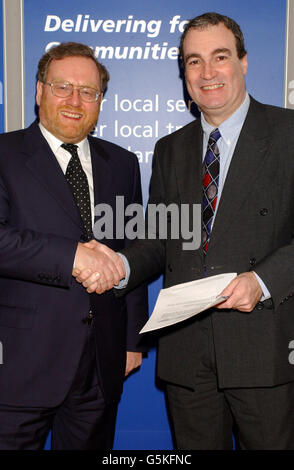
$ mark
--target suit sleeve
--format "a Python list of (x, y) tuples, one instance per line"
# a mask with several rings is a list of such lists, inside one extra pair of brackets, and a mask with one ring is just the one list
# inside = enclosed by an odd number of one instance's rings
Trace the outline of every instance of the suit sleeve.
[(254, 270), (266, 285), (270, 293), (276, 308), (290, 296), (294, 296), (294, 259), (293, 255), (294, 251), (294, 238), (291, 243), (278, 249), (259, 263), (258, 265), (254, 267)]
[[(134, 289), (126, 295), (127, 313), (127, 351), (146, 351), (146, 348), (141, 343), (142, 337), (138, 334), (140, 330), (144, 325), (148, 319), (148, 299), (147, 284), (143, 283), (138, 287)], [(132, 203), (142, 205), (142, 197), (140, 176), (140, 172), (137, 158), (135, 158), (134, 170), (133, 179), (132, 177), (133, 184)], [(130, 248), (136, 242), (133, 242), (126, 237), (125, 244), (126, 249)]]
[[(124, 292), (127, 292), (143, 282), (145, 282), (151, 277), (163, 272), (165, 264), (165, 240), (160, 240), (156, 231), (156, 227), (149, 227), (154, 233), (154, 238), (147, 237), (148, 229), (148, 210), (146, 213), (145, 234), (145, 238), (143, 239), (136, 240), (132, 246), (122, 250), (122, 254), (124, 254), (128, 260), (130, 267), (130, 276), (128, 286), (116, 295), (120, 295)], [(152, 204), (156, 205), (165, 202), (164, 193), (164, 184), (159, 163), (158, 152), (158, 143), (155, 148), (152, 169), (152, 174), (150, 184), (150, 192), (148, 204), (147, 208)]]
[(77, 243), (76, 241), (51, 234), (46, 234), (24, 228), (14, 227), (10, 222), (11, 201), (9, 199), (8, 194), (2, 179), (0, 179), (0, 276), (45, 284), (65, 286), (69, 286), (72, 280), (72, 269)]
[(293, 198), (294, 178), (294, 157), (293, 153), (294, 144), (293, 131), (294, 119), (292, 110), (281, 110), (278, 112), (279, 120), (275, 120), (275, 125), (271, 132), (273, 142), (272, 145), (273, 150), (269, 153), (275, 173), (272, 178), (271, 193), (273, 210), (272, 214), (273, 218), (271, 231), (268, 236), (273, 240), (272, 249), (267, 255), (256, 264), (253, 269), (263, 281), (270, 293), (276, 309), (286, 300), (294, 295), (294, 210)]

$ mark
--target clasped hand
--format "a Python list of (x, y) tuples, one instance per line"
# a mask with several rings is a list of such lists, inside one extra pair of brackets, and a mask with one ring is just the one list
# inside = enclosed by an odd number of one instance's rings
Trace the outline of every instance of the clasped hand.
[(125, 271), (124, 264), (121, 257), (115, 252), (106, 246), (92, 239), (89, 243), (79, 243), (76, 252), (72, 274), (76, 279), (80, 283), (86, 288), (87, 292), (101, 294), (108, 290), (112, 289), (114, 285), (119, 284), (120, 280), (126, 276)]
[[(77, 281), (83, 285), (90, 294), (94, 292), (101, 294), (117, 285), (126, 276), (124, 264), (121, 257), (115, 252), (106, 246), (94, 240), (84, 244), (79, 243), (77, 249), (74, 263), (73, 274)], [(219, 304), (216, 308), (223, 309), (234, 309), (245, 312), (250, 312), (255, 306), (262, 296), (262, 291), (254, 272), (246, 272), (237, 276), (221, 294), (228, 297), (226, 301)]]

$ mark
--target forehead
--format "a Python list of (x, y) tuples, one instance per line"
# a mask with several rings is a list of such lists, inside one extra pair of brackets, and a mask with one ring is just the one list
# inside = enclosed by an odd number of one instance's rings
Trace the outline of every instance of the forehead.
[(49, 65), (47, 75), (47, 80), (62, 80), (74, 83), (75, 84), (91, 84), (97, 86), (100, 84), (100, 79), (99, 72), (95, 63), (91, 58), (85, 57), (75, 56), (70, 57), (66, 57), (62, 59), (53, 59)]
[(190, 54), (204, 55), (213, 53), (216, 49), (229, 49), (234, 55), (234, 51), (237, 55), (236, 41), (235, 37), (231, 30), (228, 29), (222, 22), (217, 25), (213, 25), (206, 27), (203, 29), (197, 29), (193, 28), (189, 30), (184, 40), (183, 47), (184, 57)]

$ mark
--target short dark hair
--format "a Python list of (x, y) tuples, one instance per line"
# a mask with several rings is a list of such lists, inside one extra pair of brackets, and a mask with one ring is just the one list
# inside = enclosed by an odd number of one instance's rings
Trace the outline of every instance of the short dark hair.
[(180, 55), (184, 66), (183, 47), (184, 40), (188, 32), (192, 29), (205, 29), (210, 26), (219, 25), (217, 24), (222, 23), (230, 30), (231, 30), (235, 37), (236, 43), (237, 54), (239, 59), (243, 58), (246, 54), (244, 39), (244, 37), (239, 25), (235, 21), (229, 17), (213, 12), (208, 12), (192, 19), (187, 23), (181, 37), (180, 44)]
[(100, 77), (101, 81), (101, 88), (102, 92), (104, 92), (110, 77), (108, 72), (106, 68), (97, 60), (92, 49), (88, 46), (84, 44), (73, 42), (63, 42), (58, 45), (51, 48), (42, 56), (39, 62), (38, 67), (38, 73), (37, 77), (39, 81), (44, 82), (46, 81), (49, 66), (52, 60), (59, 60), (68, 57), (74, 57), (76, 56), (87, 57), (93, 60), (96, 65), (99, 72)]

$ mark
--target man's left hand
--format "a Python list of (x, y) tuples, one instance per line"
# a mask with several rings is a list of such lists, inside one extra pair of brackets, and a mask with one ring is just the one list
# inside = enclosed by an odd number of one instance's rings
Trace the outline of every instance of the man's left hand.
[(217, 305), (216, 308), (221, 309), (235, 309), (244, 312), (251, 312), (260, 300), (262, 296), (262, 290), (256, 276), (253, 272), (246, 272), (239, 275), (234, 279), (231, 282), (221, 293), (220, 295), (225, 296), (230, 296), (227, 300)]
[(126, 356), (126, 363), (125, 376), (129, 375), (133, 370), (141, 366), (142, 362), (142, 353), (140, 352), (135, 352), (127, 351)]

